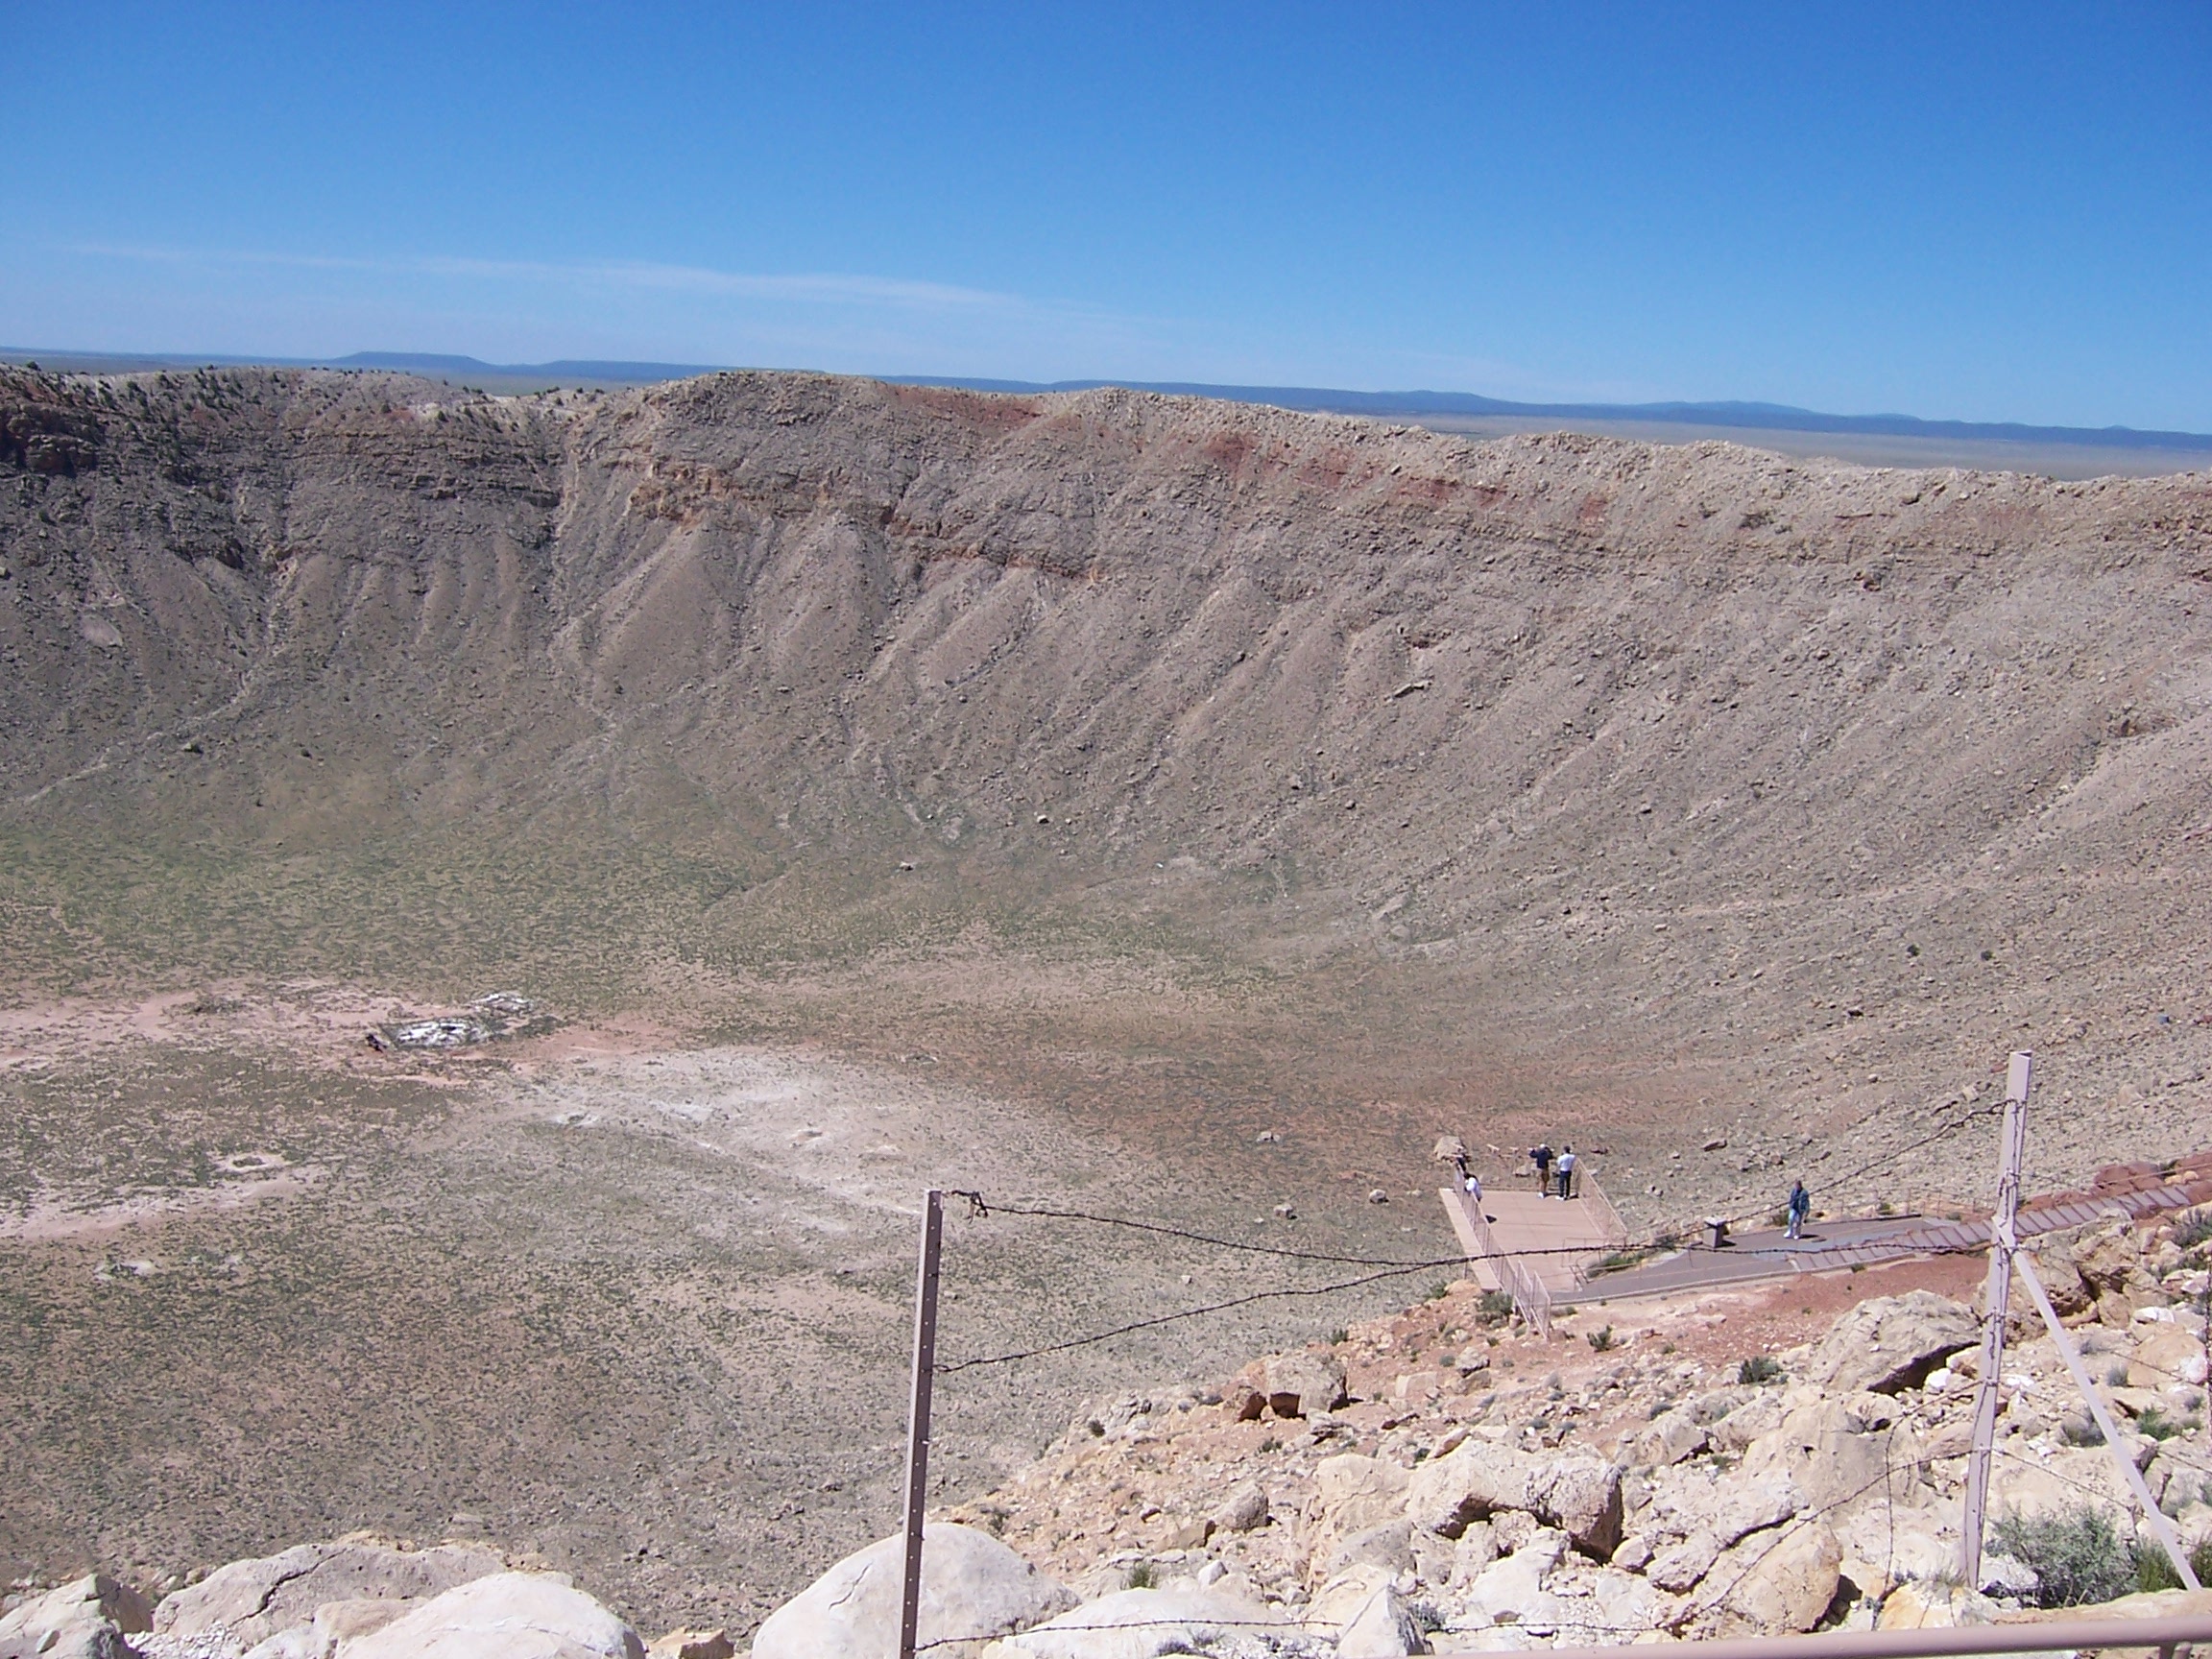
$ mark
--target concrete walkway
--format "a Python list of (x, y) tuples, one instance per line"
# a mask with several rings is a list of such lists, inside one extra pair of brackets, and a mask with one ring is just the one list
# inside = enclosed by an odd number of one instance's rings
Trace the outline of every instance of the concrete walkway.
[[(1935, 1254), (1986, 1249), (1992, 1236), (1986, 1219), (1956, 1221), (1916, 1215), (1841, 1219), (1812, 1224), (1801, 1238), (1791, 1241), (1780, 1228), (1732, 1234), (1726, 1245), (1677, 1249), (1628, 1269), (1589, 1278), (1590, 1267), (1620, 1243), (1599, 1231), (1599, 1220), (1582, 1201), (1542, 1198), (1530, 1189), (1484, 1191), (1483, 1214), (1490, 1224), (1480, 1249), (1465, 1227), (1454, 1224), (1481, 1283), (1490, 1284), (1497, 1276), (1481, 1260), (1491, 1252), (1519, 1258), (1554, 1300), (1587, 1303), (1660, 1295)], [(2107, 1166), (2083, 1190), (2041, 1195), (2024, 1200), (2015, 1224), (2022, 1239), (2120, 1214), (2132, 1218), (2212, 1203), (2212, 1151), (2193, 1153), (2165, 1166), (2143, 1164)]]

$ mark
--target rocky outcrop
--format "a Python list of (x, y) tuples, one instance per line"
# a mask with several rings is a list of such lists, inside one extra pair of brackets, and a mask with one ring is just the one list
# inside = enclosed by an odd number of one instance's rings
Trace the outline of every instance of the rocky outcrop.
[(1263, 1365), (1264, 1389), (1269, 1408), (1280, 1417), (1298, 1417), (1320, 1411), (1333, 1410), (1347, 1399), (1346, 1375), (1342, 1362), (1327, 1351), (1309, 1349), (1268, 1357)]
[(127, 1659), (132, 1650), (125, 1637), (149, 1628), (151, 1607), (144, 1597), (105, 1575), (91, 1575), (27, 1601), (0, 1618), (0, 1659)]
[(1106, 1596), (983, 1649), (984, 1659), (1146, 1659), (1163, 1653), (1210, 1651), (1217, 1642), (1248, 1640), (1286, 1629), (1284, 1622), (1261, 1604), (1219, 1590), (1194, 1587), (1166, 1589), (1133, 1589)]
[(1980, 1324), (1971, 1309), (1931, 1292), (1914, 1290), (1902, 1296), (1877, 1298), (1862, 1303), (1838, 1324), (1805, 1365), (1806, 1378), (1833, 1391), (1890, 1393), (1918, 1384), (1950, 1356), (1972, 1347), (1981, 1339)]
[(335, 1609), (321, 1624), (324, 1635), (358, 1635), (404, 1612), (421, 1600), (503, 1571), (508, 1564), (488, 1547), (455, 1544), (410, 1551), (365, 1535), (296, 1547), (270, 1557), (233, 1562), (164, 1599), (154, 1614), (153, 1628), (161, 1635), (186, 1637), (219, 1632), (248, 1648), (283, 1633), (314, 1625), (325, 1607)]
[[(1019, 1631), (1074, 1604), (1075, 1597), (987, 1533), (960, 1525), (932, 1523), (925, 1530), (918, 1639), (948, 1659), (977, 1655), (992, 1639)], [(763, 1622), (752, 1644), (753, 1659), (824, 1659), (834, 1654), (893, 1651), (899, 1630), (903, 1538), (895, 1535), (845, 1558)]]
[(505, 1572), (480, 1578), (428, 1599), (374, 1632), (338, 1644), (333, 1659), (644, 1659), (644, 1644), (626, 1623), (559, 1575)]
[(1541, 1458), (1471, 1438), (1452, 1453), (1416, 1470), (1408, 1483), (1407, 1513), (1416, 1525), (1446, 1538), (1457, 1538), (1469, 1524), (1506, 1510), (1527, 1513), (1565, 1531), (1578, 1550), (1599, 1558), (1607, 1558), (1620, 1541), (1622, 1515), (1621, 1470), (1610, 1461), (1584, 1455)]

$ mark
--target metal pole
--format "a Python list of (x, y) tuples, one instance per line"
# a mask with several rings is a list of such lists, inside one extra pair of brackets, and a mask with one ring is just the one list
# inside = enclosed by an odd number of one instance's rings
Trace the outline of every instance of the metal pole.
[(907, 1472), (904, 1498), (904, 1548), (902, 1586), (902, 1610), (897, 1659), (915, 1659), (923, 1564), (924, 1532), (942, 1232), (942, 1190), (929, 1189), (926, 1193), (917, 1285)]
[(2079, 1354), (2036, 1274), (2032, 1259), (2023, 1256), (2019, 1263), (2025, 1283), (2124, 1479), (2170, 1560), (2183, 1587), (2193, 1592), (2202, 1588), (2170, 1519), (2159, 1509), (2132, 1457), (2120, 1439), (2118, 1428), (2094, 1386)]
[(1979, 1589), (1988, 1483), (2016, 1237), (2015, 1228), (2024, 1158), (2027, 1106), (2032, 1081), (2032, 1054), (2016, 1051), (2010, 1056), (2001, 1145), (1999, 1181), (1985, 1298), (1984, 1328), (1970, 1454), (1966, 1477), (1960, 1554), (1960, 1579), (1968, 1590)]

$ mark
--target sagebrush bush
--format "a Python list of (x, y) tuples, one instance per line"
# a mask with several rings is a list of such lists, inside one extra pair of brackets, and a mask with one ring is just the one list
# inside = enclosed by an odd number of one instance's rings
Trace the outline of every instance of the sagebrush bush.
[[(2146, 1592), (2182, 1588), (2181, 1582), (2163, 1548), (2152, 1539), (2139, 1543), (2137, 1550), (2137, 1588)], [(2190, 1564), (2200, 1584), (2212, 1583), (2212, 1540), (2206, 1540), (2189, 1553)]]
[(2033, 1516), (2011, 1513), (1999, 1517), (1990, 1531), (1997, 1550), (2027, 1564), (2037, 1575), (2036, 1604), (2046, 1609), (2109, 1600), (2137, 1589), (2140, 1569), (2137, 1558), (2104, 1511), (2085, 1503), (2063, 1510)]

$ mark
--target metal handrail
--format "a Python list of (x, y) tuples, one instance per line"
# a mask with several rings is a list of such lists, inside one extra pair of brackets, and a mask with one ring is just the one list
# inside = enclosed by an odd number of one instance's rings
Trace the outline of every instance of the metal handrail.
[[(1721, 1639), (1682, 1644), (1699, 1659), (1964, 1659), (1968, 1656), (2020, 1653), (2156, 1648), (2166, 1653), (2185, 1645), (2212, 1643), (2212, 1611), (2141, 1619), (2107, 1619), (1994, 1623), (1893, 1630), (1834, 1631), (1807, 1635)], [(1622, 1647), (1561, 1647), (1547, 1650), (1547, 1659), (1622, 1659)]]
[(1472, 1259), (1487, 1266), (1509, 1295), (1522, 1318), (1547, 1339), (1551, 1334), (1552, 1298), (1539, 1276), (1518, 1259), (1501, 1252), (1479, 1203), (1471, 1202), (1466, 1193), (1455, 1187), (1443, 1190), (1448, 1201), (1454, 1204), (1464, 1223), (1466, 1234), (1475, 1241), (1476, 1251)]
[(1624, 1222), (1598, 1181), (1594, 1172), (1585, 1173), (1578, 1165), (1575, 1183), (1578, 1192), (1611, 1250), (1619, 1250), (1627, 1244), (1630, 1236)]

